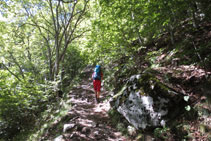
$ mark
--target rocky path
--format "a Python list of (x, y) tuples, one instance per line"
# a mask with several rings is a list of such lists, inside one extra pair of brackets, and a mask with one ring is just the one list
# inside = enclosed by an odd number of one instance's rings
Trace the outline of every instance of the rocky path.
[[(71, 103), (72, 103), (72, 107), (69, 111), (68, 115), (72, 116), (71, 117), (70, 121), (64, 125), (63, 133), (64, 131), (64, 133), (61, 140), (66, 141), (126, 141), (130, 140), (128, 138), (124, 136), (113, 127), (112, 126), (110, 122), (111, 119), (109, 118), (107, 113), (110, 107), (109, 103), (107, 99), (106, 99), (108, 94), (109, 93), (104, 90), (101, 92), (100, 103), (96, 102), (92, 84), (91, 75), (91, 70), (87, 70), (84, 74), (84, 78), (80, 86), (77, 87), (72, 89), (69, 94), (69, 98)], [(59, 139), (55, 139), (56, 141), (58, 140), (59, 141)]]

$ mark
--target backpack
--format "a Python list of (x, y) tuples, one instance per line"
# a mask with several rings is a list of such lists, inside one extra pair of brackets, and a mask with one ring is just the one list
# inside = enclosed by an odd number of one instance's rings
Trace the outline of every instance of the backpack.
[(101, 80), (101, 69), (99, 65), (98, 64), (95, 68), (93, 76), (94, 81), (95, 80)]

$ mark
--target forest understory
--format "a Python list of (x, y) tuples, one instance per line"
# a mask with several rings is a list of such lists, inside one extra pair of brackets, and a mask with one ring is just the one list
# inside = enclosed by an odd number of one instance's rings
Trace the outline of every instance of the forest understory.
[[(100, 140), (123, 141), (132, 140), (179, 141), (211, 141), (211, 21), (211, 0), (174, 0), (170, 1), (164, 0), (157, 1), (145, 0), (122, 0), (117, 1), (99, 0), (49, 0), (45, 1), (33, 0), (0, 0), (0, 135), (0, 141), (30, 141), (53, 140), (58, 141), (81, 140)], [(96, 102), (91, 78), (95, 65), (101, 65), (103, 74), (102, 91), (99, 104)]]

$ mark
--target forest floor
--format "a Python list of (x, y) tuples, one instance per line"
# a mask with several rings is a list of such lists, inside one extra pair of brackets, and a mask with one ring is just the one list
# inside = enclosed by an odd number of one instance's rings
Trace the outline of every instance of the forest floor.
[[(175, 135), (179, 133), (183, 134), (186, 134), (186, 137), (191, 137), (187, 140), (207, 141), (211, 140), (210, 136), (211, 136), (210, 128), (211, 126), (211, 108), (209, 100), (210, 98), (210, 87), (208, 82), (209, 82), (207, 77), (211, 75), (211, 71), (205, 71), (204, 69), (191, 65), (182, 65), (180, 66), (173, 66), (161, 67), (154, 69), (154, 70), (158, 71), (157, 76), (158, 79), (170, 88), (174, 89), (178, 92), (182, 93), (187, 96), (190, 100), (189, 101), (191, 108), (188, 112), (188, 110), (175, 120), (177, 121), (177, 126), (183, 125), (182, 130), (181, 129), (177, 130), (178, 133), (172, 133), (172, 136), (177, 137), (175, 136), (179, 137), (182, 135)], [(164, 80), (165, 76), (169, 76), (167, 80)]]
[(113, 127), (112, 128), (111, 120), (108, 115), (108, 111), (110, 108), (110, 106), (108, 98), (107, 98), (109, 94), (107, 90), (102, 90), (99, 103), (96, 101), (91, 78), (92, 72), (90, 68), (83, 73), (84, 77), (81, 82), (79, 86), (73, 88), (70, 92), (68, 96), (69, 100), (67, 101), (72, 104), (71, 110), (70, 108), (67, 116), (71, 117), (69, 121), (64, 124), (64, 128), (68, 127), (69, 126), (71, 128), (63, 129), (63, 135), (54, 140), (59, 141), (78, 141), (82, 140), (91, 141), (98, 141), (96, 140), (105, 141), (126, 141), (130, 140), (129, 138), (123, 135)]

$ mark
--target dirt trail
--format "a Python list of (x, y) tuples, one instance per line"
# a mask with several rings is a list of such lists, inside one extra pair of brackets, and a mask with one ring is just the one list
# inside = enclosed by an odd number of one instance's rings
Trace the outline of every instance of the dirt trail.
[(95, 95), (93, 89), (91, 77), (92, 72), (91, 69), (84, 71), (84, 78), (79, 87), (73, 88), (71, 92), (70, 90), (69, 97), (71, 102), (73, 106), (69, 111), (69, 115), (72, 117), (68, 124), (72, 125), (75, 128), (73, 128), (65, 134), (62, 136), (64, 137), (66, 141), (76, 141), (80, 140), (91, 141), (126, 141), (130, 140), (128, 138), (124, 136), (113, 127), (112, 126), (110, 122), (111, 119), (108, 116), (107, 111), (109, 110), (110, 106), (108, 101), (106, 98), (108, 94), (104, 89), (101, 93), (100, 99), (100, 103), (97, 103), (95, 99)]

